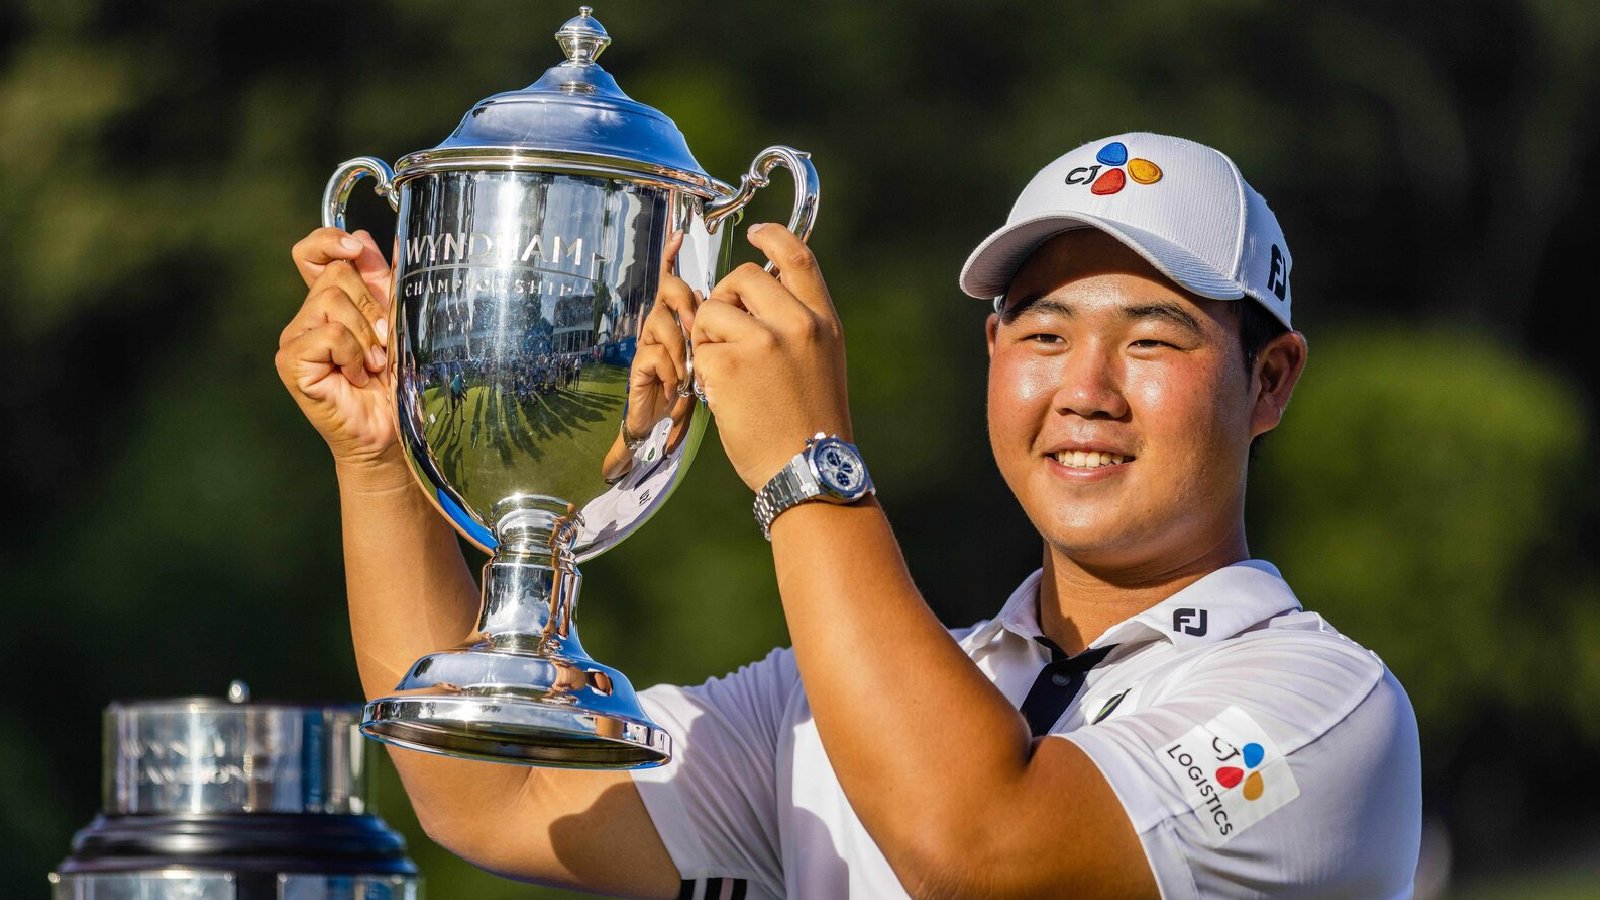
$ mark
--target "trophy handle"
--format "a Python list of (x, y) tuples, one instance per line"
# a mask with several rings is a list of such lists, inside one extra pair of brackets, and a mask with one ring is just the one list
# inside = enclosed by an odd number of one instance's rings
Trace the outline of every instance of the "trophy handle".
[(357, 157), (341, 164), (326, 185), (322, 202), (322, 222), (324, 227), (334, 227), (348, 231), (346, 224), (346, 206), (356, 183), (364, 176), (376, 178), (375, 193), (387, 199), (397, 213), (399, 209), (399, 197), (394, 188), (394, 172), (386, 162), (375, 157)]
[[(713, 201), (707, 205), (704, 217), (708, 232), (715, 233), (722, 219), (741, 210), (752, 199), (757, 190), (770, 184), (770, 174), (775, 167), (782, 166), (790, 170), (795, 180), (795, 198), (788, 229), (804, 241), (809, 237), (816, 218), (820, 196), (820, 184), (818, 175), (808, 153), (785, 146), (778, 145), (766, 148), (757, 155), (746, 175), (742, 176), (738, 190), (727, 197)], [(775, 270), (770, 261), (765, 267), (769, 273)]]

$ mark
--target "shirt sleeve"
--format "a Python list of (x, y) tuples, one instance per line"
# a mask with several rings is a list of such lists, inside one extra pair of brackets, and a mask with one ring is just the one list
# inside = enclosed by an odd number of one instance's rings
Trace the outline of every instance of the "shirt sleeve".
[(800, 684), (791, 650), (775, 650), (760, 661), (695, 687), (657, 685), (639, 693), (645, 711), (673, 737), (673, 756), (664, 766), (633, 771), (633, 781), (684, 883), (685, 896), (781, 897), (783, 882), (777, 821), (777, 755), (780, 727), (787, 706)]
[(1234, 640), (1203, 658), (1176, 684), (1129, 713), (1060, 735), (1083, 749), (1105, 776), (1136, 829), (1163, 897), (1410, 897), (1420, 838), (1420, 758), (1415, 719), (1406, 692), (1374, 656), (1337, 635), (1300, 635)]

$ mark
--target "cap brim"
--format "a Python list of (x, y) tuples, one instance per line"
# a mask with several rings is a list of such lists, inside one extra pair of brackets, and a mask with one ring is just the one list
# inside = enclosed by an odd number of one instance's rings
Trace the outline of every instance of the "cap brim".
[(1106, 233), (1136, 252), (1164, 275), (1190, 292), (1208, 299), (1235, 300), (1246, 296), (1244, 285), (1232, 277), (1219, 273), (1198, 256), (1170, 241), (1145, 230), (1081, 213), (1042, 216), (1008, 225), (993, 233), (973, 251), (963, 268), (959, 285), (967, 295), (980, 299), (992, 299), (1003, 295), (1020, 267), (1039, 246), (1056, 235), (1083, 228), (1093, 228)]

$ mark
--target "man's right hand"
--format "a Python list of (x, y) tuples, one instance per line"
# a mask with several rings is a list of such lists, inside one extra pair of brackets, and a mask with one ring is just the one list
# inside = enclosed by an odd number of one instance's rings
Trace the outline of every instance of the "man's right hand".
[(281, 379), (307, 418), (328, 444), (337, 462), (357, 464), (375, 463), (395, 444), (396, 432), (388, 348), (392, 327), (389, 307), (393, 272), (372, 237), (363, 230), (352, 235), (334, 227), (316, 229), (293, 247), (292, 257), (309, 290), (302, 307), (282, 332), (275, 363)]

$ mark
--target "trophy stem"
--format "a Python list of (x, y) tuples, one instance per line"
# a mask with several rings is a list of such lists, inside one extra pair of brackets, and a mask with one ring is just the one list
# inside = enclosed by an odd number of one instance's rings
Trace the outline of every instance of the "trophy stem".
[(473, 644), (482, 643), (501, 650), (530, 652), (545, 656), (586, 657), (576, 632), (573, 615), (582, 581), (581, 573), (569, 562), (557, 559), (554, 566), (513, 557), (504, 559), (498, 554), (485, 565), (482, 590), (483, 602)]
[(637, 768), (658, 765), (670, 758), (671, 738), (646, 716), (626, 675), (589, 657), (580, 643), (572, 616), (582, 579), (569, 553), (553, 538), (543, 552), (503, 545), (484, 568), (482, 608), (476, 631), (463, 646), (421, 658), (398, 684), (395, 695), (367, 704), (362, 730), (368, 737), (404, 747), (459, 757), (528, 764), (583, 768)]

